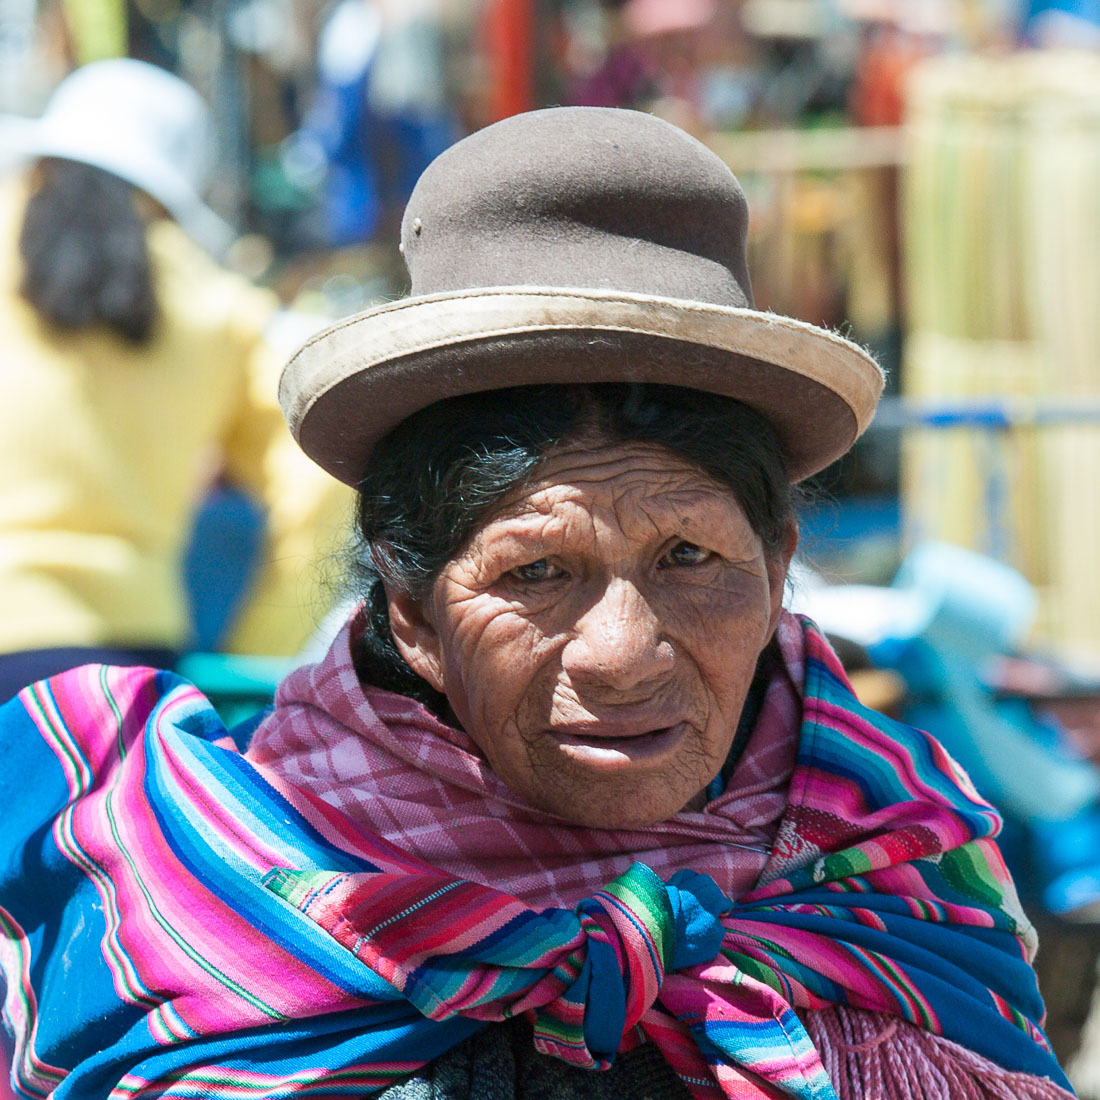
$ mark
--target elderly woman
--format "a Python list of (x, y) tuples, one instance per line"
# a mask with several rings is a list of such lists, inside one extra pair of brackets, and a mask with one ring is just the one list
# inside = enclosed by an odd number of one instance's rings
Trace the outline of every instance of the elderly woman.
[(1029, 962), (1035, 943), (994, 844), (999, 819), (932, 739), (861, 707), (821, 634), (781, 609), (786, 573), (796, 540), (791, 487), (844, 452), (873, 415), (881, 372), (860, 349), (824, 330), (753, 310), (744, 258), (746, 207), (735, 177), (695, 140), (644, 113), (582, 108), (537, 112), (494, 125), (450, 149), (422, 176), (402, 232), (414, 296), (340, 323), (300, 351), (283, 375), (282, 406), (304, 451), (359, 492), (362, 602), (323, 662), (291, 674), (259, 726), (227, 732), (198, 692), (169, 673), (90, 666), (31, 687), (0, 713), (5, 823), (0, 839), (0, 942), (19, 1095), (56, 1098), (357, 1096), (384, 1089), (391, 1098), (629, 1097), (1031, 1099), (1069, 1096), (1039, 1027), (1042, 1008)]

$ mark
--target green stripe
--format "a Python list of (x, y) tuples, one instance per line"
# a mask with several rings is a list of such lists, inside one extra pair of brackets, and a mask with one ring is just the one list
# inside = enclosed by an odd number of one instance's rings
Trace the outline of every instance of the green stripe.
[(108, 666), (101, 664), (99, 672), (101, 690), (109, 705), (114, 715), (116, 724), (118, 753), (120, 762), (125, 758), (127, 752), (123, 737), (123, 716), (109, 688), (107, 681), (107, 672)]
[[(11, 945), (16, 957), (15, 962), (17, 979), (9, 984), (9, 992), (22, 1007), (24, 1019), (28, 1021), (28, 1032), (23, 1056), (12, 1067), (23, 1090), (44, 1098), (50, 1093), (41, 1092), (38, 1086), (29, 1079), (22, 1067), (30, 1062), (35, 1079), (60, 1083), (67, 1075), (67, 1071), (44, 1065), (37, 1065), (31, 1040), (37, 1015), (32, 1011), (31, 1002), (22, 981), (25, 963), (29, 966), (30, 952), (20, 947), (20, 938), (16, 932), (16, 925), (10, 922), (6, 911), (0, 908), (0, 928)], [(5, 1015), (12, 1021), (5, 1004)]]
[(924, 1000), (919, 994), (916, 987), (908, 978), (895, 962), (876, 952), (868, 952), (867, 956), (875, 959), (890, 976), (895, 988), (895, 995), (899, 1000), (899, 1004), (904, 997), (906, 1004), (915, 1003), (924, 1030), (934, 1033), (932, 1027), (932, 1019), (927, 1010)]
[(673, 912), (664, 883), (652, 869), (638, 861), (622, 875), (603, 888), (603, 892), (615, 897), (643, 924), (646, 933), (652, 938), (662, 970), (669, 970), (676, 940)]

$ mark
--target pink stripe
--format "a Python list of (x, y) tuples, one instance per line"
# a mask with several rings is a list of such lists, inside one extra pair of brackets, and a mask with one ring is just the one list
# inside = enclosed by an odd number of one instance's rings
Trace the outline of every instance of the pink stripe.
[(24, 1089), (39, 1091), (47, 1097), (67, 1075), (67, 1070), (52, 1065), (39, 1058), (35, 1051), (38, 1026), (38, 1010), (37, 999), (30, 978), (30, 962), (31, 950), (25, 931), (6, 909), (0, 908), (0, 973), (19, 976), (18, 985), (13, 982), (7, 985), (3, 1013), (15, 1037), (15, 1048), (13, 1052), (13, 1066), (17, 1067), (20, 1084)]

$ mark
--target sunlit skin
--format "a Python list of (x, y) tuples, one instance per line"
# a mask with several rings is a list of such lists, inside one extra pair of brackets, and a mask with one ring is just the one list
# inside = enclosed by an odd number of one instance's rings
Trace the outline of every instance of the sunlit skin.
[(664, 448), (646, 444), (574, 445), (554, 450), (525, 489), (512, 495), (445, 569), (422, 602), (391, 591), (390, 614), (395, 641), (410, 667), (446, 696), (459, 721), (501, 779), (526, 800), (571, 822), (600, 828), (648, 825), (705, 804), (705, 788), (726, 760), (758, 656), (774, 632), (795, 535), (792, 528), (781, 551), (768, 555), (731, 491)]

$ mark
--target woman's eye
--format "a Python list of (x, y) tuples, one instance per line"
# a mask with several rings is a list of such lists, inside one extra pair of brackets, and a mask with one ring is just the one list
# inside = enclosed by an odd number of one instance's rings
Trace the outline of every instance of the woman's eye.
[(661, 560), (658, 567), (679, 566), (693, 566), (703, 564), (711, 557), (710, 551), (689, 542), (681, 541), (674, 546)]
[(559, 567), (555, 566), (547, 559), (543, 558), (536, 561), (519, 566), (510, 570), (510, 575), (525, 583), (534, 583), (553, 579), (563, 574)]

